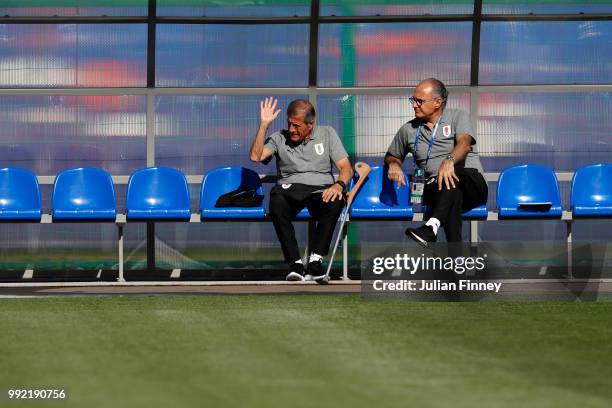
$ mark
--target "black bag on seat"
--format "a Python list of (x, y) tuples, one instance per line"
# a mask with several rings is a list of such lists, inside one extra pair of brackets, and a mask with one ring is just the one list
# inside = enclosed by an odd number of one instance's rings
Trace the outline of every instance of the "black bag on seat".
[(257, 194), (257, 189), (238, 189), (222, 195), (218, 198), (215, 204), (215, 207), (257, 207), (261, 205), (265, 196)]

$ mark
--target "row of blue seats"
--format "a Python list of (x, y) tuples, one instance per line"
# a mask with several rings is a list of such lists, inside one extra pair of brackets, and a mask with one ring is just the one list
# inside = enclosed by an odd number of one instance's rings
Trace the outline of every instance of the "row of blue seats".
[[(497, 203), (497, 214), (499, 219), (526, 218), (561, 218), (563, 214), (559, 184), (553, 169), (537, 164), (524, 164), (507, 168), (500, 173), (496, 191)], [(383, 167), (374, 167), (367, 181), (362, 186), (353, 203), (350, 213), (351, 219), (388, 218), (410, 219), (413, 215), (413, 210), (409, 200), (409, 186), (398, 188), (388, 179)], [(599, 163), (581, 167), (574, 173), (571, 192), (571, 208), (574, 217), (612, 217), (612, 164)], [(488, 215), (487, 205), (483, 205), (464, 213), (463, 218), (467, 220), (487, 219)]]
[[(498, 218), (559, 218), (563, 215), (558, 181), (552, 169), (536, 164), (526, 164), (508, 168), (501, 172), (497, 190)], [(81, 167), (62, 171), (56, 176), (52, 197), (52, 220), (87, 220), (114, 221), (117, 215), (115, 193), (111, 176), (101, 168)], [(127, 190), (126, 220), (189, 220), (191, 216), (189, 190), (185, 176), (176, 169), (164, 167), (150, 167), (135, 171), (130, 177)], [(265, 206), (216, 208), (215, 203), (222, 194), (239, 189), (256, 189), (261, 196), (264, 192), (259, 175), (251, 169), (232, 166), (213, 169), (205, 175), (201, 185), (200, 206), (200, 220), (261, 219), (266, 217)], [(375, 166), (353, 202), (350, 213), (351, 219), (412, 219), (413, 211), (409, 198), (409, 186), (398, 187), (387, 178), (383, 166)], [(40, 221), (42, 213), (40, 190), (35, 174), (19, 168), (0, 168), (0, 221)], [(575, 173), (572, 184), (571, 206), (574, 217), (612, 217), (612, 164), (594, 164), (579, 168)], [(486, 205), (464, 214), (464, 219), (486, 219), (488, 214)], [(296, 218), (309, 219), (309, 213), (305, 208)]]

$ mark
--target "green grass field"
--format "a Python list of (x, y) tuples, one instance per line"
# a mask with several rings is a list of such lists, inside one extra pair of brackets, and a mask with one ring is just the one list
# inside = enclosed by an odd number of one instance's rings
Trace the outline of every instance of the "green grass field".
[(279, 295), (275, 296), (109, 297), (0, 299), (0, 331), (1, 363), (0, 388), (65, 388), (70, 400), (59, 403), (28, 403), (2, 401), (8, 406), (135, 407), (227, 407), (339, 407), (409, 407), (611, 407), (612, 401), (612, 303), (472, 303), (365, 301), (358, 296)]

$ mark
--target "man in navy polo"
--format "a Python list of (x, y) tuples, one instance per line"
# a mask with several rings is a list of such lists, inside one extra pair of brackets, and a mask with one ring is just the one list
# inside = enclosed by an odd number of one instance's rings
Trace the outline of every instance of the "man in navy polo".
[(488, 190), (476, 146), (476, 139), (472, 130), (468, 114), (462, 110), (446, 108), (448, 93), (443, 83), (435, 78), (429, 78), (418, 84), (410, 100), (416, 117), (402, 126), (395, 136), (385, 156), (385, 163), (388, 167), (388, 177), (401, 185), (407, 184), (401, 166), (407, 153), (412, 153), (415, 168), (411, 201), (418, 200), (422, 194), (422, 203), (432, 210), (431, 215), (425, 224), (417, 228), (407, 228), (406, 235), (424, 246), (436, 241), (439, 228), (444, 226), (447, 242), (462, 242), (462, 213), (487, 203)]
[[(250, 159), (254, 162), (269, 163), (272, 157), (276, 157), (278, 183), (270, 193), (269, 211), (286, 261), (289, 265), (287, 280), (320, 280), (325, 276), (322, 265), (322, 258), (327, 255), (335, 227), (345, 203), (343, 193), (354, 173), (346, 151), (334, 129), (328, 126), (315, 126), (315, 109), (309, 101), (299, 99), (291, 102), (287, 109), (287, 129), (273, 134), (267, 137), (268, 128), (280, 113), (280, 109), (276, 110), (278, 101), (272, 98), (266, 98), (260, 105), (260, 125), (250, 149)], [(306, 206), (317, 223), (306, 269), (302, 263), (292, 222), (295, 216)], [(339, 177), (335, 180), (332, 171), (332, 162), (339, 171)]]

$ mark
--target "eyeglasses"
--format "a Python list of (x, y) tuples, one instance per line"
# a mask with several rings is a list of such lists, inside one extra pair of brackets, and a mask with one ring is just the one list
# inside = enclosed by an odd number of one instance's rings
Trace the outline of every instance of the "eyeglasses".
[(301, 123), (293, 121), (288, 121), (288, 127), (292, 126), (296, 128), (302, 128), (305, 124), (306, 123)]
[(420, 107), (421, 106), (425, 103), (438, 99), (440, 98), (435, 98), (428, 100), (419, 99), (414, 97), (410, 97), (409, 99), (410, 103), (414, 105), (415, 104)]

